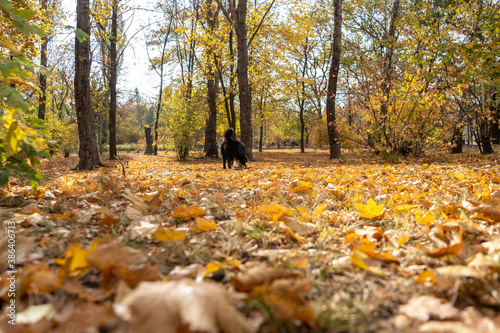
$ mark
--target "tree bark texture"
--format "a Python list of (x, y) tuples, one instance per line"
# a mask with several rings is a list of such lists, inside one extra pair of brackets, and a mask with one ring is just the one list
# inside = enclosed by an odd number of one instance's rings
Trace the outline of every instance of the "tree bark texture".
[[(40, 87), (39, 100), (38, 119), (45, 119), (46, 109), (46, 103), (47, 77), (41, 70), (39, 75)], [(40, 59), (40, 65), (45, 68), (47, 65), (48, 38), (47, 35), (42, 38), (41, 42)], [(47, 0), (41, 0), (41, 9), (47, 11)]]
[(152, 129), (150, 126), (146, 126), (148, 127), (145, 127), (146, 148), (145, 154), (147, 155), (151, 155), (154, 153), (153, 146), (153, 142)]
[[(209, 112), (205, 130), (205, 148), (207, 157), (218, 157), (217, 136), (217, 82), (215, 72), (216, 72), (213, 46), (209, 46), (207, 52), (207, 101)], [(216, 5), (214, 8), (212, 0), (208, 0), (207, 3), (208, 10), (207, 19), (208, 28), (211, 34), (215, 30), (216, 22)]]
[(239, 0), (238, 2), (236, 14), (236, 30), (237, 40), (238, 60), (237, 65), (239, 90), (240, 112), (240, 118), (241, 142), (246, 146), (246, 155), (251, 161), (253, 157), (252, 151), (253, 147), (252, 116), (252, 103), (250, 87), (248, 77), (248, 52), (247, 29), (247, 24), (246, 20), (247, 12), (247, 0)]
[(155, 120), (155, 136), (154, 140), (156, 144), (154, 144), (153, 153), (156, 157), (158, 153), (158, 142), (159, 136), (158, 132), (159, 122), (159, 118), (162, 105), (163, 85), (164, 58), (165, 55), (166, 45), (169, 37), (171, 25), (170, 21), (168, 30), (164, 40), (163, 48), (160, 67), (160, 88), (158, 102), (156, 115)]
[[(75, 36), (75, 77), (74, 81), (75, 99), (78, 127), (79, 139), (80, 143), (79, 150), (79, 162), (75, 169), (84, 170), (91, 170), (96, 166), (102, 165), (99, 159), (94, 122), (94, 117), (90, 93), (90, 83), (89, 79), (91, 63), (90, 58), (90, 37), (81, 42)], [(90, 19), (89, 0), (77, 0), (77, 28), (85, 32), (90, 36)]]
[(308, 62), (308, 40), (306, 37), (306, 43), (304, 46), (304, 64), (302, 72), (302, 79), (300, 96), (298, 100), (300, 111), (299, 116), (301, 128), (301, 132), (300, 145), (301, 153), (305, 152), (304, 140), (305, 130), (305, 122), (304, 118), (305, 100), (306, 99), (305, 92), (306, 87), (305, 78)]
[(385, 138), (390, 147), (394, 148), (386, 130), (386, 121), (390, 99), (392, 74), (393, 68), (393, 64), (394, 44), (396, 40), (396, 22), (398, 18), (399, 14), (400, 6), (400, 0), (393, 0), (390, 23), (389, 27), (388, 36), (385, 42), (386, 42), (387, 51), (385, 55), (384, 64), (384, 75), (383, 80), (381, 85), (382, 93), (385, 98), (381, 105), (380, 110), (382, 126), (382, 131)]
[(117, 157), (116, 136), (116, 121), (117, 99), (117, 29), (117, 17), (118, 5), (117, 0), (113, 0), (112, 5), (112, 15), (110, 45), (110, 80), (109, 84), (110, 90), (109, 124), (109, 158), (113, 160)]
[(342, 13), (342, 0), (334, 0), (334, 33), (332, 45), (332, 60), (330, 70), (327, 93), (326, 111), (327, 115), (327, 126), (330, 150), (330, 158), (338, 158), (341, 154), (341, 146), (336, 118), (336, 114), (335, 110), (337, 89), (341, 52), (341, 35)]

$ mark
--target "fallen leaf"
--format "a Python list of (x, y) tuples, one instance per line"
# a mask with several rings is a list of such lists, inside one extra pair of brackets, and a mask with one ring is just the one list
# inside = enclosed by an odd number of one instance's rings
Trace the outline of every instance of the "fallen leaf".
[(187, 205), (181, 205), (176, 209), (172, 212), (172, 216), (175, 218), (186, 221), (192, 219), (196, 217), (200, 217), (205, 215), (204, 210), (199, 207), (191, 205), (192, 206), (187, 207)]
[(401, 305), (399, 308), (399, 312), (411, 318), (424, 322), (431, 319), (448, 320), (458, 320), (460, 317), (460, 311), (449, 303), (446, 302), (433, 296), (423, 295), (421, 296), (416, 296), (410, 299), (407, 304)]
[(360, 216), (364, 218), (371, 219), (378, 219), (382, 218), (385, 212), (385, 209), (383, 205), (377, 205), (375, 201), (371, 198), (367, 201), (369, 202), (365, 205), (361, 204), (356, 204), (356, 208), (361, 211), (360, 212)]
[(185, 233), (181, 231), (165, 229), (160, 225), (160, 227), (159, 225), (153, 235), (156, 241), (181, 241), (187, 238)]
[(449, 266), (444, 266), (435, 268), (435, 275), (437, 282), (438, 286), (442, 288), (446, 288), (453, 287), (458, 280), (465, 277), (481, 279), (486, 277), (486, 273), (483, 271), (473, 267), (458, 265), (451, 265)]
[(213, 219), (209, 220), (199, 217), (195, 217), (195, 224), (192, 229), (193, 232), (198, 233), (204, 232), (217, 229), (217, 226)]
[(259, 266), (250, 269), (246, 271), (231, 279), (231, 284), (236, 291), (245, 292), (250, 292), (257, 286), (265, 284), (269, 284), (276, 279), (280, 279), (301, 276), (301, 273), (291, 270), (282, 268), (278, 268), (263, 266)]
[(204, 282), (198, 283), (191, 280), (179, 280), (168, 282), (143, 282), (122, 301), (114, 305), (116, 313), (126, 320), (132, 322), (132, 332), (156, 333), (161, 326), (163, 333), (176, 333), (185, 331), (215, 333), (222, 332), (235, 332), (246, 333), (256, 332), (256, 328), (251, 326), (243, 315), (238, 312), (229, 302), (229, 294), (221, 287), (213, 283)]

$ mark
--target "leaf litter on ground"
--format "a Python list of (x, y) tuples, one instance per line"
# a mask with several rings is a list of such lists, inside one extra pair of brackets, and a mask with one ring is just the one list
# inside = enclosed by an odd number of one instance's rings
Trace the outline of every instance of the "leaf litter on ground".
[[(0, 200), (3, 225), (0, 249), (2, 315), (0, 325), (1, 332), (59, 332), (70, 326), (82, 331), (140, 332), (351, 332), (500, 332), (500, 174), (498, 157), (469, 154), (458, 156), (443, 155), (407, 160), (391, 164), (363, 153), (350, 152), (345, 159), (330, 161), (325, 151), (311, 151), (304, 154), (290, 150), (255, 152), (256, 160), (248, 169), (222, 170), (218, 160), (199, 158), (186, 162), (178, 162), (167, 156), (127, 155), (126, 181), (117, 166), (86, 172), (63, 171), (78, 161), (74, 158), (45, 161), (41, 168), (46, 177), (36, 193), (18, 181), (13, 181)], [(16, 232), (16, 305), (18, 325), (10, 326), (7, 315), (9, 282), (7, 225), (14, 225)]]

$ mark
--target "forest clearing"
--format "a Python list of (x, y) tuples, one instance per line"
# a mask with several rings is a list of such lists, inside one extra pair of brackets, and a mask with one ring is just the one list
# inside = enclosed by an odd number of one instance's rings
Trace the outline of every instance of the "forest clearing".
[[(60, 332), (72, 326), (75, 331), (98, 332), (252, 332), (498, 332), (500, 328), (499, 274), (500, 270), (500, 176), (498, 155), (467, 154), (458, 156), (445, 154), (390, 163), (362, 152), (346, 152), (342, 160), (329, 160), (327, 151), (270, 150), (255, 154), (256, 160), (246, 169), (221, 170), (221, 159), (196, 158), (182, 163), (166, 156), (124, 155), (124, 168), (116, 161), (105, 161), (112, 166), (91, 171), (68, 171), (78, 160), (58, 158), (43, 163), (40, 170), (46, 176), (36, 193), (30, 188), (12, 186), (12, 194), (1, 199), (4, 226), (15, 225), (17, 272), (17, 326), (10, 326), (4, 312), (1, 329), (5, 332)], [(10, 285), (4, 272), (0, 288), (5, 291)], [(7, 245), (4, 241), (0, 258), (7, 258)], [(142, 281), (157, 281), (149, 286)]]

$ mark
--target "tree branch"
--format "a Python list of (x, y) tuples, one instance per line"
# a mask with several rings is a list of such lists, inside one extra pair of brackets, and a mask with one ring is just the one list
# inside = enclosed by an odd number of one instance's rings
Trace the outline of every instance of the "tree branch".
[[(252, 35), (248, 42), (248, 47), (249, 47), (254, 38), (261, 27), (264, 21), (264, 20), (270, 11), (275, 2), (275, 0), (273, 0), (266, 11), (258, 25), (256, 29)], [(217, 1), (219, 0), (215, 0)]]
[[(233, 27), (235, 30), (236, 28), (236, 27), (228, 12), (223, 6), (220, 0), (215, 0), (217, 3), (222, 12), (228, 21)], [(273, 1), (274, 3), (274, 0)]]

